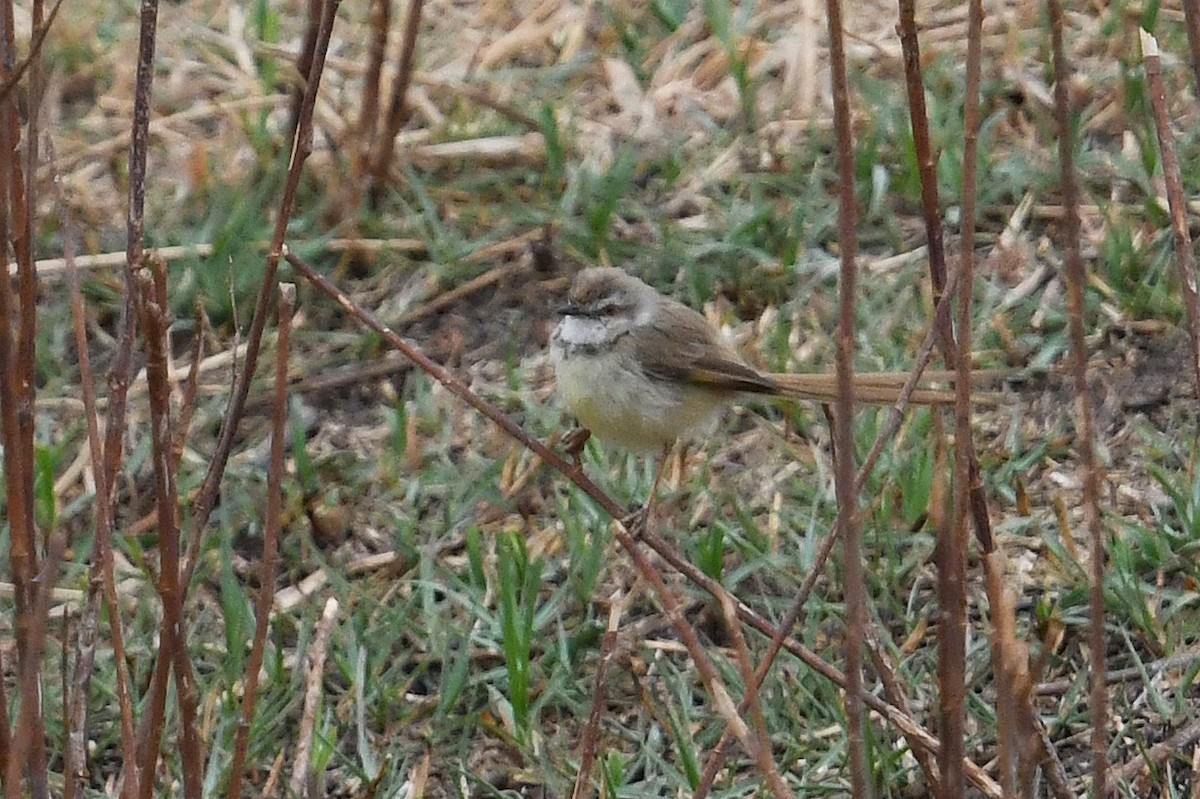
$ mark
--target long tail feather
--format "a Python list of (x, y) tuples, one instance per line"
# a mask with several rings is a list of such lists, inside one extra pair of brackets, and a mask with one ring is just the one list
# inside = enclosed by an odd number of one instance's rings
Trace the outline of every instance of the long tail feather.
[[(833, 401), (837, 396), (836, 374), (826, 373), (798, 374), (773, 373), (767, 376), (779, 387), (781, 396), (794, 399), (824, 402)], [(866, 403), (888, 405), (896, 403), (908, 374), (903, 372), (859, 373), (854, 374), (855, 400)], [(927, 383), (953, 380), (953, 373), (937, 372), (923, 376), (921, 384), (910, 394), (909, 403), (919, 405), (949, 405), (955, 403), (955, 393), (954, 389), (930, 388)], [(995, 404), (997, 396), (990, 393), (975, 391), (974, 387), (1003, 376), (989, 373), (979, 373), (979, 378), (972, 374), (972, 401), (978, 404)]]

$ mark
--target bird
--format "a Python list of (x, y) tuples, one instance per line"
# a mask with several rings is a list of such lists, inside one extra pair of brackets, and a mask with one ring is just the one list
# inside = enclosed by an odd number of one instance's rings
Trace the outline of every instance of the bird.
[[(603, 441), (636, 453), (663, 451), (677, 440), (701, 433), (721, 406), (746, 395), (797, 400), (833, 401), (838, 394), (835, 374), (768, 373), (753, 368), (721, 340), (718, 330), (700, 313), (617, 267), (589, 267), (578, 272), (571, 283), (561, 320), (550, 337), (550, 352), (559, 394), (582, 427)], [(854, 392), (857, 401), (888, 404), (896, 402), (905, 373), (856, 373)], [(954, 403), (954, 391), (922, 388), (912, 393), (910, 403), (933, 405)], [(953, 379), (953, 375), (937, 374), (940, 379)]]

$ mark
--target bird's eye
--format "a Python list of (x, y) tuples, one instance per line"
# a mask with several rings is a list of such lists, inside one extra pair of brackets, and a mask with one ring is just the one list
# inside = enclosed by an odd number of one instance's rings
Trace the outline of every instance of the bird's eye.
[(619, 308), (614, 305), (607, 305), (600, 309), (601, 316), (609, 317), (613, 317), (619, 313)]

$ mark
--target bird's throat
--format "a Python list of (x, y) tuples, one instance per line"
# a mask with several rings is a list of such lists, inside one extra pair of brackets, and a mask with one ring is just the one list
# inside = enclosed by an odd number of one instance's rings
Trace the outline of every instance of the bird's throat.
[(554, 343), (563, 349), (567, 355), (578, 353), (593, 353), (610, 348), (621, 333), (614, 330), (602, 320), (588, 317), (567, 315), (563, 319), (553, 334)]

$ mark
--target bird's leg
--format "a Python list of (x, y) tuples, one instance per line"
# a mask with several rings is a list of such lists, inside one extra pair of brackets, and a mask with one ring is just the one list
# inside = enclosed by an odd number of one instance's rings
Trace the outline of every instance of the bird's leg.
[(582, 467), (581, 457), (584, 448), (591, 435), (590, 431), (586, 428), (581, 426), (576, 426), (564, 436), (563, 441), (567, 454), (571, 457), (574, 465), (578, 468)]
[(668, 444), (663, 449), (652, 483), (648, 497), (642, 507), (621, 519), (622, 525), (635, 537), (639, 537), (644, 533), (648, 523), (652, 520), (657, 490), (668, 463), (672, 445)]

